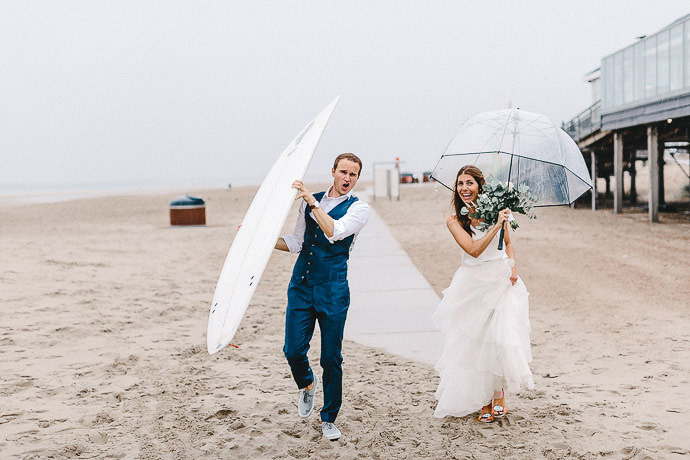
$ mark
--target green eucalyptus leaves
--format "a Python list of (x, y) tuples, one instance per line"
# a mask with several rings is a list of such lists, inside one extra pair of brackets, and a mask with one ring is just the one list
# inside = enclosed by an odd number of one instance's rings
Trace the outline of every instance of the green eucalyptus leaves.
[[(525, 215), (532, 219), (537, 217), (532, 212), (533, 204), (537, 199), (529, 193), (529, 187), (525, 184), (521, 182), (516, 189), (512, 182), (504, 183), (493, 178), (489, 178), (482, 188), (482, 192), (472, 204), (474, 209), (471, 212), (466, 206), (461, 210), (461, 214), (477, 219), (481, 221), (480, 228), (482, 231), (496, 224), (498, 217), (500, 211), (506, 208), (510, 209), (512, 213), (517, 213)], [(520, 227), (515, 219), (510, 221), (511, 228), (514, 230)]]

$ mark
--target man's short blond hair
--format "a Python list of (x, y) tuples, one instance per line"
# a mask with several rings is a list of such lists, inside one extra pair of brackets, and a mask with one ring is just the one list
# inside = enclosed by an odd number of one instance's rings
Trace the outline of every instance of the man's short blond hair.
[(360, 168), (358, 175), (358, 178), (361, 174), (362, 168), (362, 163), (359, 157), (352, 153), (344, 153), (337, 156), (334, 162), (333, 169), (337, 169), (337, 168), (339, 161), (344, 159), (347, 160), (354, 162), (358, 164)]

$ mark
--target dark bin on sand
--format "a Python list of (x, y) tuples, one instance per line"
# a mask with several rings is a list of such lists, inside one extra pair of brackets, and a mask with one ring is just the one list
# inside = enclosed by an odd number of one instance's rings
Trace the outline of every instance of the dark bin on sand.
[(170, 226), (180, 226), (189, 225), (202, 226), (206, 224), (205, 213), (205, 201), (201, 198), (187, 195), (183, 197), (176, 198), (170, 202)]

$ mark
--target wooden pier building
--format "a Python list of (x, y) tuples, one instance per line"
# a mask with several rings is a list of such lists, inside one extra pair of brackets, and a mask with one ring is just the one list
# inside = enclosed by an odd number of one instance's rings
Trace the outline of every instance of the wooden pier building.
[[(588, 158), (594, 185), (598, 176), (605, 179), (608, 192), (613, 194), (613, 209), (615, 213), (622, 213), (624, 196), (633, 205), (637, 200), (637, 183), (641, 180), (649, 180), (648, 212), (650, 222), (659, 221), (659, 208), (664, 206), (664, 153), (687, 152), (690, 144), (690, 14), (679, 19), (652, 35), (640, 37), (635, 43), (602, 58), (600, 67), (585, 77), (592, 87), (593, 104), (564, 125), (563, 129), (570, 134)], [(637, 178), (636, 160), (645, 160), (649, 167), (649, 178)], [(596, 184), (592, 196), (592, 210), (597, 208)], [(628, 191), (624, 194), (624, 172), (629, 174)], [(609, 180), (613, 176), (612, 189)]]

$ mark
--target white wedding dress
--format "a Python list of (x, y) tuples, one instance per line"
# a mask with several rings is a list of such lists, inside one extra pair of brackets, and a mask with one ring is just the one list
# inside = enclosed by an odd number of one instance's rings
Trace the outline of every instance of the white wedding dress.
[[(504, 250), (497, 250), (498, 234), (480, 256), (475, 258), (463, 251), (462, 265), (456, 272), (449, 287), (443, 291), (443, 298), (433, 316), (434, 324), (442, 331), (444, 338), (443, 352), (435, 367), (440, 372), (440, 383), (435, 395), (438, 403), (433, 416), (441, 418), (445, 416), (463, 416), (476, 411), (491, 401), (495, 390), (516, 390), (523, 386), (534, 388), (533, 378), (529, 365), (531, 361), (528, 291), (519, 277), (515, 285), (510, 282), (512, 260), (507, 258)], [(481, 238), (486, 233), (474, 228), (473, 240)]]

